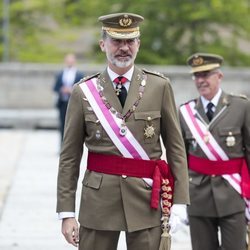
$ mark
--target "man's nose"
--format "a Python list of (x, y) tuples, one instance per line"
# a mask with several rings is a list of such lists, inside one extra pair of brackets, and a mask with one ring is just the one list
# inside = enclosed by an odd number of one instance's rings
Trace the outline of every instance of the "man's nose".
[(121, 40), (120, 47), (124, 49), (125, 48), (129, 48), (129, 43), (125, 40), (123, 40), (122, 42)]

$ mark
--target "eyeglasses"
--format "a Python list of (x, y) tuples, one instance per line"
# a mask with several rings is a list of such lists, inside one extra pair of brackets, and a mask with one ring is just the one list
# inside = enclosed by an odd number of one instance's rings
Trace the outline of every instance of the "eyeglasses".
[(216, 73), (218, 73), (218, 71), (204, 71), (202, 72), (195, 72), (192, 77), (193, 80), (197, 80), (199, 78), (205, 78), (205, 79)]

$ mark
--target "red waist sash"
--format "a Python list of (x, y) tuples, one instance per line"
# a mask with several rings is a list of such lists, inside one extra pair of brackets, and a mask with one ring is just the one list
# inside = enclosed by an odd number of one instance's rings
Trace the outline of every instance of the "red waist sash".
[(126, 158), (118, 156), (101, 154), (97, 153), (89, 152), (88, 156), (87, 167), (88, 170), (97, 172), (102, 173), (114, 175), (124, 175), (132, 177), (145, 178), (149, 178), (153, 179), (153, 182), (150, 207), (157, 209), (159, 205), (160, 195), (160, 191), (163, 190), (162, 198), (164, 207), (164, 201), (166, 206), (170, 208), (172, 204), (172, 199), (173, 187), (174, 181), (169, 167), (167, 163), (163, 160), (147, 160)]
[(188, 158), (188, 162), (189, 168), (190, 169), (196, 172), (207, 175), (219, 175), (230, 174), (239, 173), (241, 176), (241, 184), (242, 196), (246, 198), (250, 198), (250, 174), (244, 157), (238, 158), (234, 158), (226, 161), (220, 160), (216, 161), (212, 161), (208, 159), (204, 158), (197, 157), (193, 155), (189, 154)]

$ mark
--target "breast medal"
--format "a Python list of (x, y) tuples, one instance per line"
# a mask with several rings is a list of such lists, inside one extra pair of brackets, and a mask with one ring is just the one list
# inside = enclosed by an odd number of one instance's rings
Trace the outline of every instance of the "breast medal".
[(155, 127), (154, 129), (153, 125), (147, 125), (145, 129), (144, 127), (144, 136), (147, 138), (152, 138), (155, 134)]
[(154, 128), (152, 123), (152, 119), (151, 117), (147, 117), (147, 124), (145, 128), (144, 129), (144, 135), (146, 139), (151, 138), (155, 135), (155, 128)]
[(235, 137), (232, 135), (232, 132), (229, 132), (229, 134), (227, 138), (226, 139), (226, 145), (229, 147), (233, 147), (235, 145), (236, 141)]
[(95, 136), (97, 140), (100, 140), (101, 138), (101, 132), (98, 128), (98, 130), (96, 130), (96, 132)]

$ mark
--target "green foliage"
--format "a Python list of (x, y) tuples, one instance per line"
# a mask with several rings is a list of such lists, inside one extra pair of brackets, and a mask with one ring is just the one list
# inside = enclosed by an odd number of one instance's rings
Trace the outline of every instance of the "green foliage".
[[(92, 1), (80, 0), (11, 0), (10, 5), (10, 19), (9, 42), (10, 61), (31, 62), (61, 62), (63, 55), (70, 51), (76, 53), (81, 61), (96, 62), (103, 62), (106, 58), (100, 51), (98, 44), (100, 25), (97, 20), (98, 16), (115, 12), (133, 12), (144, 16), (145, 20), (141, 27), (141, 46), (136, 63), (148, 64), (177, 65), (185, 64), (187, 56), (197, 51), (217, 53), (223, 56), (226, 64), (236, 66), (250, 66), (250, 0), (244, 0), (147, 0), (119, 0)], [(1, 28), (0, 39), (0, 57), (3, 53), (3, 33)], [(3, 0), (0, 4), (0, 19), (3, 20)]]

